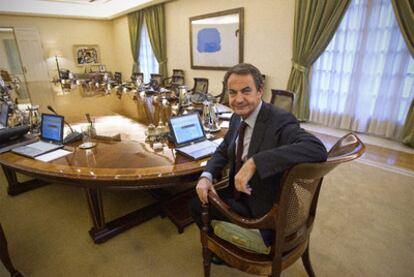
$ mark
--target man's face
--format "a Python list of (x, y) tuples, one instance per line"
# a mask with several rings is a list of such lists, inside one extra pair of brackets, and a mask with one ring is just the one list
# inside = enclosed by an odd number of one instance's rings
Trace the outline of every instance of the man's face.
[(261, 89), (257, 90), (254, 81), (253, 76), (249, 74), (245, 75), (231, 74), (227, 82), (227, 92), (229, 95), (229, 103), (234, 112), (240, 116), (245, 119), (253, 112), (259, 103), (263, 94), (263, 90)]

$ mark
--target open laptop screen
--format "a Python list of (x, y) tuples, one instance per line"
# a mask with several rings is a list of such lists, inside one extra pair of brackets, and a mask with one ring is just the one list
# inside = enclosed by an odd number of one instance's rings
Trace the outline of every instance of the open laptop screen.
[(50, 141), (58, 143), (62, 143), (63, 139), (64, 120), (63, 116), (54, 115), (48, 114), (42, 114), (41, 129), (41, 137), (43, 140)]
[(190, 142), (199, 140), (205, 137), (204, 129), (203, 129), (198, 113), (192, 113), (184, 115), (169, 118), (170, 131), (171, 130), (175, 140), (175, 144), (179, 145)]
[(0, 107), (0, 127), (7, 127), (8, 120), (8, 116), (9, 108), (8, 104), (4, 102), (1, 102)]

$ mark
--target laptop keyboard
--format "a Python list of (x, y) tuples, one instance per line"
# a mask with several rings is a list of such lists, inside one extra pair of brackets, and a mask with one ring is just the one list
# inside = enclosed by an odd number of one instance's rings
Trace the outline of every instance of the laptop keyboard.
[(200, 151), (207, 148), (217, 148), (217, 145), (211, 141), (205, 140), (204, 141), (193, 144), (187, 146), (181, 147), (179, 149), (186, 152), (190, 152), (192, 153), (196, 151)]

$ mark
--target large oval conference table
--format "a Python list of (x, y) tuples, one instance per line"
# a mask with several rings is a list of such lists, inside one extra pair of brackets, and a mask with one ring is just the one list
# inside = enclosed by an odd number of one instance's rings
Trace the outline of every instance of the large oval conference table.
[[(177, 153), (171, 143), (164, 143), (162, 150), (156, 151), (145, 140), (145, 134), (146, 126), (130, 119), (119, 115), (97, 117), (95, 125), (98, 134), (110, 134), (117, 133), (121, 134), (121, 141), (95, 140), (97, 144), (94, 148), (84, 150), (77, 147), (81, 142), (71, 144), (67, 147), (73, 152), (67, 156), (48, 162), (44, 162), (28, 158), (9, 152), (0, 154), (0, 163), (8, 181), (8, 191), (9, 195), (15, 195), (46, 184), (65, 184), (85, 189), (93, 226), (89, 232), (94, 242), (100, 243), (128, 229), (160, 214), (160, 201), (130, 213), (108, 222), (105, 221), (101, 190), (147, 190), (172, 186), (177, 184), (196, 180), (206, 164), (207, 159), (197, 160), (191, 160)], [(24, 182), (19, 182), (16, 173), (34, 177), (34, 179)], [(223, 136), (219, 132), (218, 136)]]

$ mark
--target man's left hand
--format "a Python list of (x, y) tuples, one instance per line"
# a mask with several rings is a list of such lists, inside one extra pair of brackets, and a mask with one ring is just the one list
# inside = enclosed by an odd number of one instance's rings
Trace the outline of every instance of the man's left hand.
[(236, 190), (247, 194), (250, 195), (252, 190), (248, 183), (254, 174), (256, 170), (256, 166), (254, 160), (250, 157), (243, 165), (235, 176), (235, 186)]

